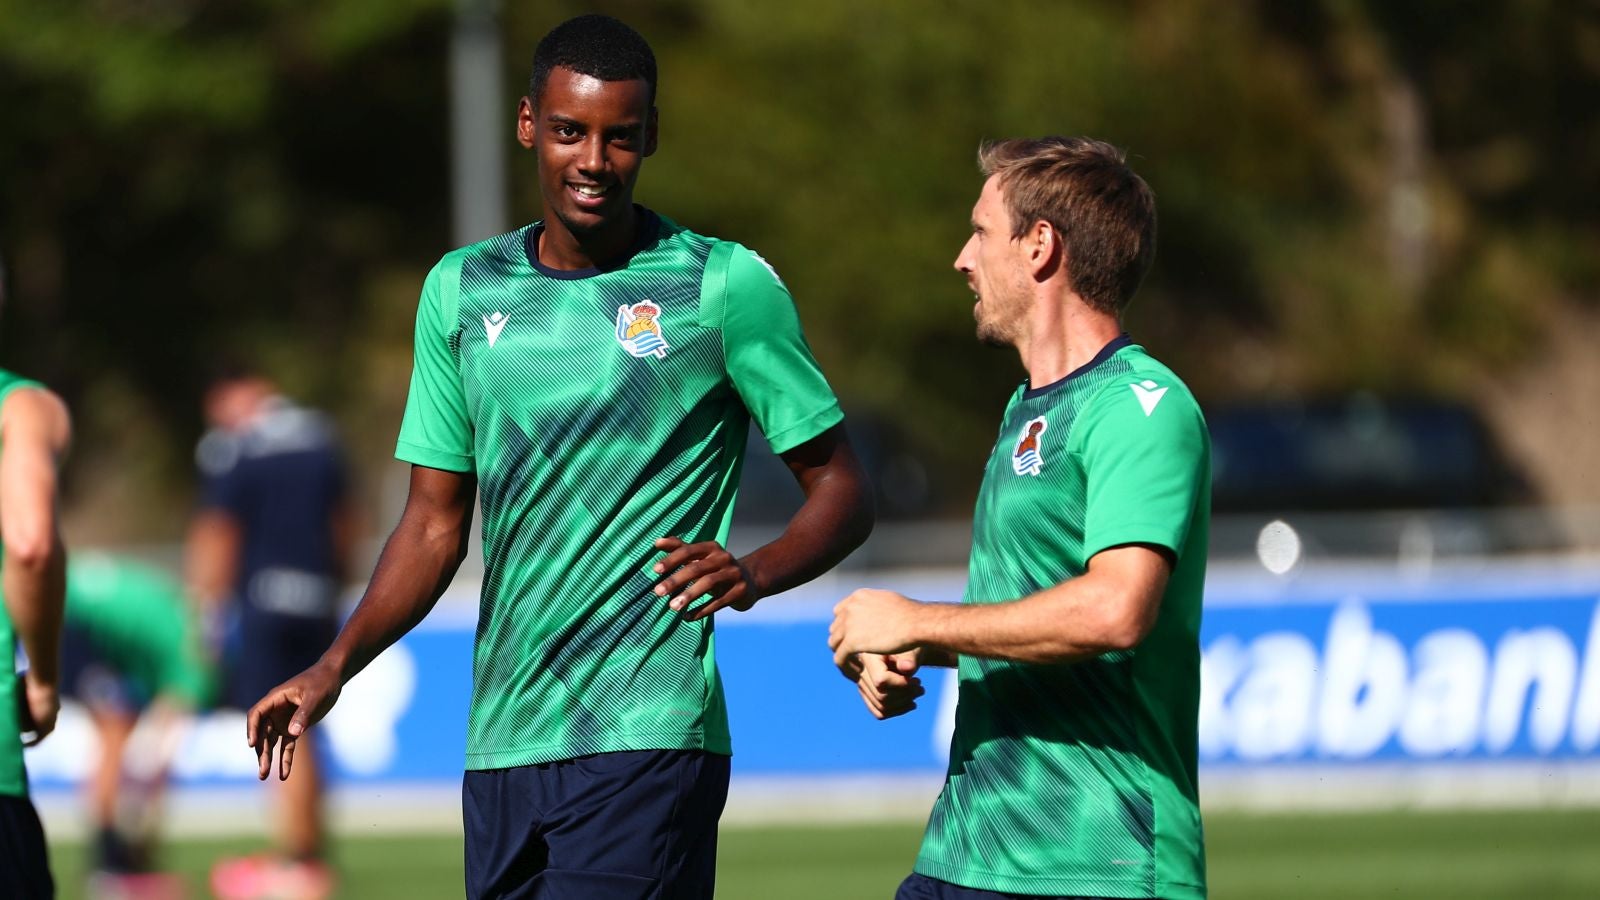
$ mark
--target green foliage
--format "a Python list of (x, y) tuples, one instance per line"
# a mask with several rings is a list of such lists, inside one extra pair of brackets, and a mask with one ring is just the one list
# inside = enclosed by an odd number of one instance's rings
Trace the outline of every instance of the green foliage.
[[(1025, 134), (1088, 133), (1120, 144), (1157, 192), (1163, 225), (1156, 269), (1130, 314), (1130, 329), (1210, 400), (1254, 393), (1410, 386), (1465, 394), (1475, 378), (1526, 353), (1564, 302), (1596, 303), (1600, 126), (1600, 15), (1577, 0), (1488, 5), (1331, 0), (1319, 3), (1127, 4), (1108, 0), (755, 4), (733, 0), (585, 3), (498, 3), (505, 50), (504, 110), (517, 222), (539, 214), (531, 161), (511, 140), (512, 113), (536, 38), (562, 18), (597, 7), (627, 19), (652, 39), (661, 62), (662, 149), (645, 169), (639, 197), (688, 226), (748, 243), (774, 263), (796, 294), (814, 347), (851, 410), (893, 417), (941, 468), (958, 509), (1019, 368), (1013, 356), (975, 345), (966, 286), (951, 268), (980, 185), (973, 158), (980, 140)], [(300, 395), (333, 406), (358, 427), (363, 458), (382, 459), (399, 412), (416, 285), (449, 243), (447, 53), (452, 3), (445, 0), (239, 0), (0, 0), (0, 252), (9, 278), (0, 359), (61, 386), (77, 409), (85, 447), (115, 446), (118, 418), (102, 398), (131, 396), (158, 421), (158, 470), (170, 484), (184, 479), (200, 375), (222, 354), (262, 357)], [(92, 449), (75, 466), (121, 465)]]

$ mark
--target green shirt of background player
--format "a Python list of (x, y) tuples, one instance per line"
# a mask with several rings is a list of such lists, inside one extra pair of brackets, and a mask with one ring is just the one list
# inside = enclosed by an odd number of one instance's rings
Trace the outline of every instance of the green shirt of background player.
[[(4, 601), (0, 608), (0, 651), (9, 662), (0, 681), (0, 868), (5, 886), (16, 896), (52, 896), (53, 890), (42, 830), (29, 798), (22, 748), (39, 743), (54, 729), (59, 710), (60, 638), (64, 598), (65, 554), (59, 534), (57, 511), (58, 468), (70, 438), (70, 420), (64, 403), (41, 385), (0, 369), (0, 538), (4, 545), (0, 581)], [(30, 663), (25, 674), (11, 675), (15, 643), (20, 643)]]
[(1122, 334), (1120, 318), (1154, 255), (1154, 196), (1111, 145), (1071, 137), (989, 144), (979, 155), (986, 181), (972, 215), (973, 234), (955, 262), (978, 298), (974, 310), (980, 340), (1017, 349), (1028, 377), (1009, 402), (976, 507), (968, 589), (961, 605), (920, 603), (888, 591), (858, 590), (837, 605), (830, 636), (836, 662), (880, 719), (908, 711), (921, 691), (915, 672), (922, 665), (958, 665), (960, 686), (949, 773), (933, 811), (913, 875), (902, 885), (899, 898), (1012, 895), (1195, 899), (1205, 895), (1204, 854), (1196, 785), (1200, 613), (1209, 517), (1209, 442), (1201, 412), (1182, 381)]
[[(573, 878), (572, 896), (611, 896), (584, 879), (675, 879), (647, 860), (643, 871), (587, 858), (624, 835), (571, 841), (574, 825), (625, 812), (630, 833), (667, 829), (655, 845), (713, 855), (720, 794), (709, 785), (710, 831), (685, 834), (671, 821), (656, 822), (623, 791), (638, 778), (504, 820), (474, 803), (480, 773), (565, 772), (565, 763), (599, 754), (614, 755), (573, 778), (604, 780), (622, 754), (656, 750), (718, 756), (723, 794), (730, 745), (713, 650), (712, 613), (743, 609), (827, 571), (864, 539), (873, 521), (869, 487), (844, 435), (839, 407), (804, 343), (793, 302), (771, 269), (744, 247), (695, 234), (633, 203), (633, 185), (658, 141), (654, 56), (637, 32), (605, 16), (583, 16), (560, 25), (541, 41), (516, 121), (516, 138), (536, 155), (544, 218), (533, 225), (448, 254), (427, 278), (418, 312), (413, 379), (396, 455), (413, 464), (408, 502), (361, 602), (320, 663), (270, 693), (250, 711), (248, 729), (264, 779), (279, 745), (279, 777), (288, 777), (297, 738), (331, 708), (343, 684), (426, 614), (449, 582), (465, 551), (474, 490), (481, 491), (485, 564), (467, 741), (468, 894), (517, 896), (535, 879)], [(739, 559), (723, 548), (749, 422), (752, 416), (795, 476), (806, 498), (781, 537)], [(476, 855), (514, 847), (505, 866), (480, 872)], [(690, 889), (678, 884), (672, 896), (710, 896), (709, 872)], [(618, 326), (632, 309), (655, 324), (631, 332)], [(536, 820), (572, 816), (561, 829)]]

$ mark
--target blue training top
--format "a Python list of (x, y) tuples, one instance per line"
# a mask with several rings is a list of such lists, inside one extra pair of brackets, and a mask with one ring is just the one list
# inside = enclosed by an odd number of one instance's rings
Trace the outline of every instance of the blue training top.
[(335, 616), (338, 590), (333, 528), (334, 514), (344, 500), (348, 483), (342, 453), (332, 423), (323, 415), (275, 397), (241, 432), (214, 429), (203, 437), (195, 453), (203, 477), (202, 506), (231, 514), (242, 530), (241, 560), (235, 590), (243, 612), (326, 618)]

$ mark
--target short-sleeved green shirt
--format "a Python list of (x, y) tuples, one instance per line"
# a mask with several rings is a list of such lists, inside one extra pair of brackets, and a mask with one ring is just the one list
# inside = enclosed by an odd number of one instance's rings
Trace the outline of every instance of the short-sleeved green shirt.
[[(4, 654), (8, 664), (0, 672), (0, 795), (15, 796), (26, 796), (28, 792), (21, 739), (17, 682), (11, 662), (15, 659), (16, 636), (5, 605), (0, 602), (0, 653)], [(18, 388), (43, 388), (41, 384), (4, 370), (0, 370), (0, 407)]]
[(528, 765), (603, 752), (650, 749), (695, 749), (731, 753), (724, 701), (714, 662), (712, 619), (687, 622), (653, 594), (657, 537), (725, 541), (751, 416), (777, 452), (787, 451), (842, 421), (842, 413), (803, 338), (794, 302), (772, 268), (741, 245), (704, 237), (644, 210), (640, 240), (624, 263), (606, 270), (561, 271), (537, 262), (538, 223), (446, 255), (426, 280), (417, 317), (414, 372), (396, 456), (417, 465), (476, 474), (480, 488), (485, 571), (481, 594), (468, 729), (467, 768), (484, 769)]
[(138, 699), (144, 702), (162, 696), (193, 709), (206, 705), (212, 696), (213, 676), (202, 648), (197, 619), (178, 582), (157, 568), (119, 557), (95, 553), (74, 555), (68, 565), (64, 624), (87, 637), (99, 659), (128, 680)]
[(1124, 337), (1061, 382), (1031, 390), (1020, 388), (1009, 403), (977, 503), (966, 603), (994, 603), (1020, 598), (1086, 573), (1090, 558), (1103, 550), (1131, 544), (1149, 545), (1176, 561), (1154, 628), (1138, 647), (1074, 664), (1037, 665), (962, 656), (957, 716), (946, 783), (933, 810), (915, 870), (923, 875), (978, 889), (1025, 894), (1190, 900), (1205, 896), (1204, 851), (1196, 781), (1201, 598), (1207, 550), (1210, 486), (1209, 438), (1200, 410), (1185, 385), (1169, 370)]

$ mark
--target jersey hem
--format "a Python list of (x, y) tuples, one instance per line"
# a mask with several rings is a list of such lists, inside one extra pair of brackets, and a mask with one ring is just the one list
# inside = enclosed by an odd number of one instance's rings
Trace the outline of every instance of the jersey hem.
[(828, 429), (842, 422), (844, 417), (841, 408), (835, 399), (831, 404), (797, 423), (781, 430), (774, 434), (765, 436), (774, 453), (781, 454), (816, 437)]
[(465, 473), (474, 471), (472, 456), (437, 449), (402, 440), (397, 442), (394, 456), (400, 461), (448, 471)]
[(1052, 894), (1065, 896), (1103, 897), (1127, 900), (1206, 900), (1205, 886), (1184, 882), (1158, 881), (1152, 883), (1147, 880), (1078, 879), (1052, 876), (1036, 877), (999, 874), (941, 863), (919, 856), (913, 868), (916, 873), (968, 888), (1014, 894)]
[(579, 743), (543, 744), (514, 749), (467, 752), (465, 768), (469, 771), (478, 771), (511, 768), (568, 760), (601, 753), (653, 750), (700, 750), (719, 755), (732, 756), (731, 741), (727, 735), (677, 732), (646, 732), (614, 735), (606, 739)]
[[(1184, 540), (1177, 538), (1170, 533), (1170, 525), (1152, 525), (1146, 526), (1140, 523), (1132, 523), (1120, 527), (1114, 532), (1096, 537), (1094, 541), (1084, 541), (1084, 559), (1089, 559), (1097, 554), (1116, 547), (1139, 544), (1160, 547), (1172, 553), (1174, 558), (1181, 556)], [(1159, 530), (1168, 532), (1164, 534), (1155, 534)]]

